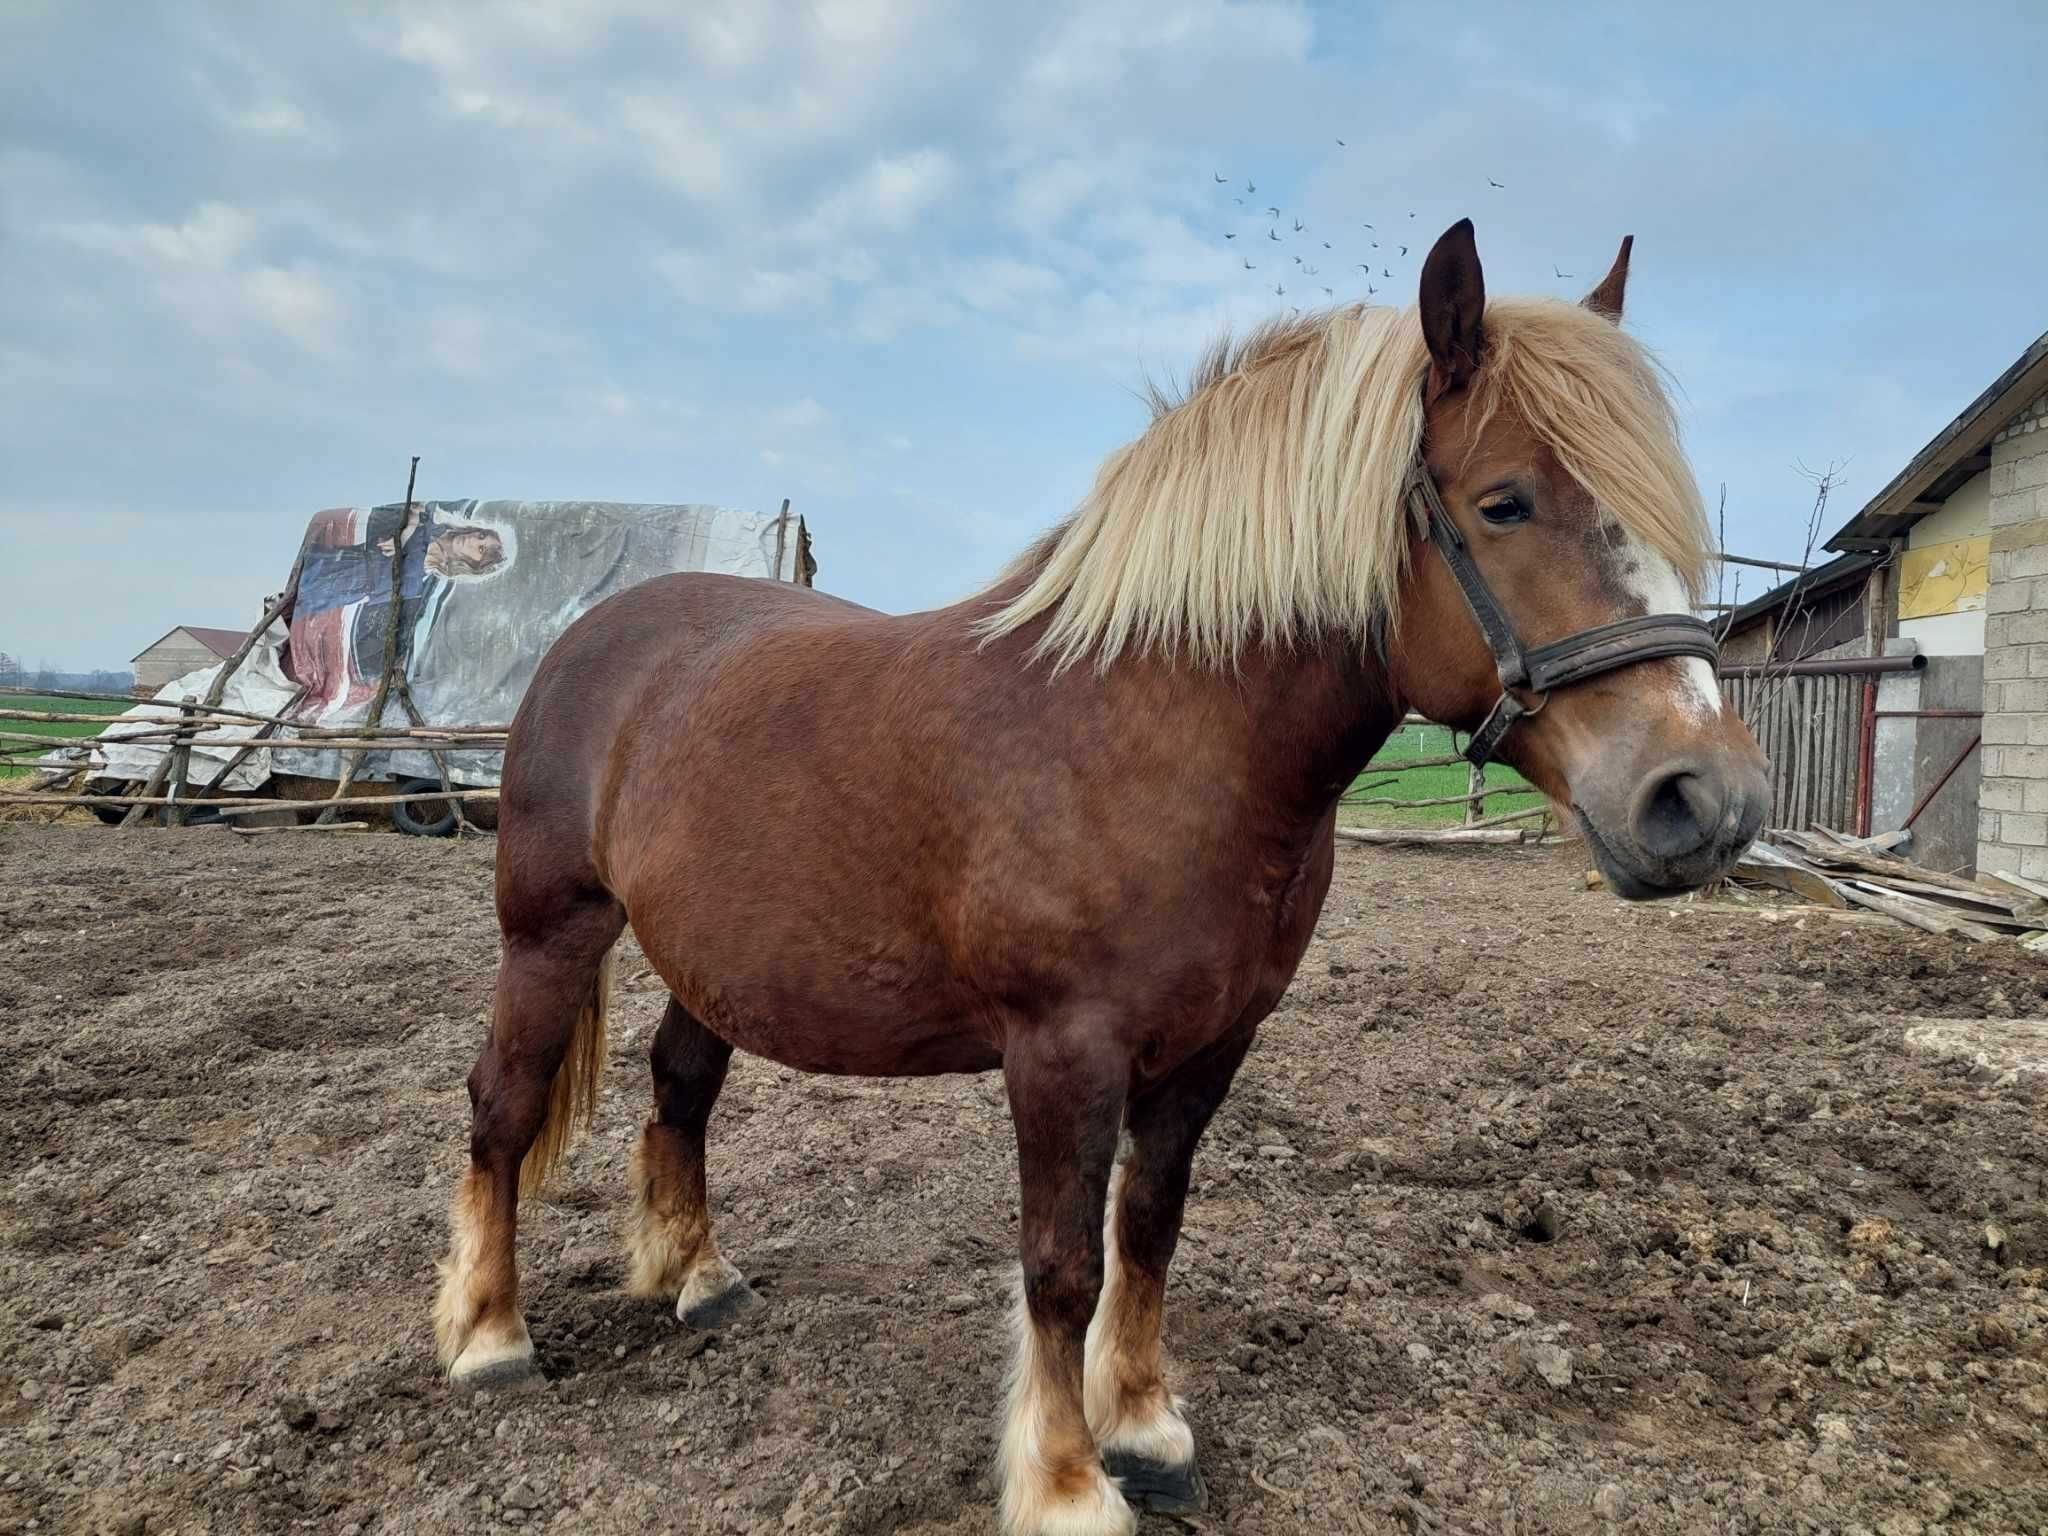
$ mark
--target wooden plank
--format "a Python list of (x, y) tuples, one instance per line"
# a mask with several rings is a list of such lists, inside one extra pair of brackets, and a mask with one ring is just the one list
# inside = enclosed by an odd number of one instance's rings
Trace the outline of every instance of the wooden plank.
[(2003, 871), (1992, 871), (1981, 874), (1981, 880), (2048, 902), (2048, 884)]
[(1807, 826), (1812, 810), (1811, 779), (1813, 724), (1812, 700), (1815, 693), (1811, 686), (1815, 679), (1802, 677), (1794, 680), (1792, 692), (1796, 735), (1795, 754), (1795, 783), (1796, 825)]
[(1840, 888), (1851, 901), (1880, 912), (1910, 926), (1940, 935), (1965, 937), (1977, 942), (1986, 942), (2000, 937), (1994, 930), (1906, 896), (1894, 895), (1854, 881), (1843, 881)]
[(1909, 878), (1888, 875), (1870, 875), (1867, 883), (1876, 883), (1888, 889), (1926, 898), (1984, 907), (2009, 915), (2018, 911), (2021, 906), (2036, 905), (2031, 898), (2015, 898), (1995, 895), (1988, 892), (1966, 892)]
[(1810, 831), (1835, 846), (1852, 851), (1871, 853), (1882, 853), (1911, 844), (1913, 835), (1910, 828), (1901, 828), (1864, 838), (1859, 838), (1842, 832), (1829, 825), (1816, 825)]
[(1818, 836), (1792, 831), (1781, 831), (1773, 834), (1774, 841), (1789, 842), (1822, 866), (1835, 864), (1877, 875), (1918, 880), (1967, 894), (1981, 894), (1982, 887), (1962, 878), (1895, 859), (1863, 852), (1857, 849), (1833, 845)]
[(1527, 842), (1524, 831), (1508, 828), (1493, 829), (1458, 827), (1443, 830), (1358, 828), (1337, 827), (1334, 834), (1340, 839), (1378, 845), (1480, 844), (1508, 846)]
[(370, 823), (362, 821), (339, 821), (323, 824), (312, 823), (282, 826), (246, 827), (235, 826), (230, 829), (237, 836), (249, 837), (282, 834), (312, 833), (360, 832), (369, 830)]
[(1757, 842), (1744, 852), (1735, 867), (1737, 873), (1791, 892), (1819, 905), (1844, 909), (1850, 904), (1833, 882), (1820, 872), (1766, 843)]
[(1830, 805), (1833, 792), (1832, 690), (1826, 686), (1830, 680), (1824, 677), (1815, 680), (1819, 684), (1813, 696), (1813, 725), (1814, 737), (1813, 754), (1815, 786), (1806, 826), (1826, 821), (1833, 817)]

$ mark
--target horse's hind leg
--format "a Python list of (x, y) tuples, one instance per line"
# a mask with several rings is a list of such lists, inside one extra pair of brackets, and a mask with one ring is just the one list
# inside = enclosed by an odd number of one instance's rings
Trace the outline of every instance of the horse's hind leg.
[(1166, 1275), (1179, 1237), (1194, 1150), (1249, 1047), (1254, 1031), (1246, 1029), (1219, 1042), (1134, 1099), (1127, 1118), (1132, 1150), (1111, 1185), (1105, 1284), (1088, 1331), (1085, 1388), (1086, 1414), (1110, 1475), (1120, 1478), (1126, 1496), (1159, 1513), (1187, 1513), (1202, 1509), (1206, 1496), (1196, 1468), (1193, 1436), (1164, 1378), (1160, 1343)]
[(534, 1372), (534, 1351), (520, 1310), (514, 1245), (521, 1185), (536, 1191), (594, 1106), (605, 1060), (605, 1025), (612, 948), (624, 925), (623, 911), (597, 892), (549, 913), (545, 935), (508, 929), (503, 935), (491, 1034), (468, 1080), (472, 1109), (471, 1160), (451, 1204), (451, 1244), (434, 1313), (439, 1353), (453, 1384), (471, 1388), (508, 1384)]
[(671, 998), (650, 1051), (656, 1112), (644, 1127), (630, 1164), (635, 1207), (628, 1241), (630, 1264), (628, 1287), (635, 1295), (675, 1297), (677, 1317), (687, 1326), (704, 1329), (717, 1325), (756, 1299), (738, 1270), (722, 1257), (713, 1234), (706, 1189), (705, 1144), (708, 1121), (725, 1080), (732, 1049)]

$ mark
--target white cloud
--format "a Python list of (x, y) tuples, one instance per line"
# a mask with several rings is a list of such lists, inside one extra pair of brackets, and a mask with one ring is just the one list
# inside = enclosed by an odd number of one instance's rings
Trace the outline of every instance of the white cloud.
[(756, 270), (746, 274), (740, 281), (735, 296), (736, 306), (743, 310), (766, 313), (797, 307), (813, 307), (825, 303), (831, 295), (830, 279), (820, 271)]
[(953, 286), (963, 301), (976, 310), (1003, 312), (1011, 311), (1027, 300), (1048, 300), (1057, 295), (1063, 287), (1062, 275), (1047, 266), (1006, 257), (997, 257), (969, 264), (956, 273)]
[(814, 398), (805, 397), (770, 413), (767, 420), (770, 425), (780, 430), (794, 432), (808, 432), (817, 430), (831, 421), (831, 413)]
[(320, 355), (331, 355), (342, 345), (346, 307), (330, 281), (307, 263), (285, 265), (247, 261), (265, 233), (265, 222), (250, 210), (208, 201), (179, 224), (146, 223), (126, 226), (104, 223), (57, 224), (48, 228), (58, 238), (128, 264), (147, 274), (160, 307), (182, 319), (193, 331), (221, 343), (243, 338), (253, 329), (287, 339), (302, 349)]
[(250, 309), (263, 323), (309, 352), (328, 356), (340, 347), (344, 306), (330, 285), (309, 269), (265, 266), (246, 275), (243, 288)]
[[(201, 205), (182, 225), (144, 224), (132, 233), (133, 250), (167, 264), (218, 270), (226, 267), (247, 248), (257, 233), (258, 223), (248, 211), (222, 203), (210, 202)], [(111, 243), (119, 249), (125, 242), (118, 234)]]
[(623, 127), (640, 141), (652, 170), (695, 198), (716, 199), (727, 187), (726, 158), (720, 133), (689, 106), (677, 100), (634, 95), (620, 102), (619, 119)]
[(956, 179), (956, 167), (946, 152), (927, 146), (903, 155), (880, 157), (869, 163), (858, 175), (829, 194), (799, 226), (798, 238), (821, 245), (878, 231), (900, 232), (942, 197)]
[(235, 111), (229, 119), (238, 130), (250, 136), (271, 139), (303, 139), (310, 136), (310, 124), (302, 109), (289, 101), (271, 101)]

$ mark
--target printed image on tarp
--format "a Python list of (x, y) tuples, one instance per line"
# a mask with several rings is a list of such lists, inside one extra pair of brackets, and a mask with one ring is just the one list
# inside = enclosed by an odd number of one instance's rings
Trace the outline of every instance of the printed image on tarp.
[[(218, 701), (225, 708), (287, 718), (302, 727), (347, 727), (365, 722), (390, 644), (424, 719), (433, 725), (509, 724), (543, 655), (574, 619), (615, 592), (670, 572), (700, 571), (808, 582), (817, 568), (795, 518), (698, 505), (463, 500), (414, 503), (408, 515), (397, 506), (335, 509), (314, 515), (301, 546), (299, 584), (288, 624), (273, 624), (227, 681)], [(230, 745), (250, 727), (231, 722), (198, 732), (190, 754), (193, 782), (235, 792), (257, 789), (274, 773), (332, 780), (342, 773), (347, 752), (327, 747)], [(206, 698), (219, 672), (218, 663), (171, 681), (151, 701), (123, 713), (88, 747), (93, 771), (119, 779), (146, 780), (168, 750), (159, 742), (123, 742), (120, 735), (175, 720), (181, 697)], [(369, 753), (357, 777), (378, 780), (436, 776), (435, 761), (424, 752)], [(499, 782), (501, 753), (451, 749), (443, 754), (458, 782), (485, 787)], [(386, 728), (410, 724), (400, 701), (391, 698), (381, 720)], [(393, 592), (393, 553), (399, 555), (396, 601)]]
[[(395, 506), (322, 512), (309, 525), (284, 660), (285, 674), (307, 690), (291, 717), (308, 725), (337, 726), (365, 721), (390, 645), (423, 717), (436, 724), (502, 724), (511, 720), (542, 656), (574, 619), (604, 598), (647, 579), (686, 569), (765, 577), (795, 572), (794, 526), (775, 517), (703, 506), (465, 500), (415, 503), (409, 516)], [(341, 753), (281, 749), (276, 771), (327, 776), (339, 771)], [(496, 782), (497, 754), (456, 753), (450, 765), (470, 782)], [(425, 754), (398, 753), (378, 765), (391, 777), (434, 772)], [(385, 706), (385, 724), (406, 724), (394, 699)], [(396, 602), (393, 591), (393, 546), (399, 553)]]

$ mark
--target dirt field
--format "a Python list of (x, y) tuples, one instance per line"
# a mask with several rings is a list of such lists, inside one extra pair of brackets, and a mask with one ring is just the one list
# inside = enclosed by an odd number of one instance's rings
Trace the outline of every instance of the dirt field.
[[(523, 1224), (528, 1317), (551, 1381), (521, 1395), (453, 1401), (433, 1368), (428, 1309), (447, 1196), (467, 1139), (464, 1087), (493, 986), (489, 844), (0, 826), (0, 1529), (138, 1532), (609, 1530), (983, 1533), (1012, 1244), (1013, 1156), (998, 1078), (899, 1083), (807, 1079), (740, 1057), (713, 1125), (712, 1180), (725, 1246), (770, 1301), (719, 1334), (695, 1334), (619, 1291), (625, 1152), (649, 1099), (641, 1058), (663, 997), (635, 951), (624, 964), (601, 1127)], [(2048, 1525), (2043, 1079), (1905, 1051), (1903, 1018), (2048, 1013), (2048, 966), (2007, 947), (1614, 903), (1563, 853), (1345, 851), (1319, 939), (1204, 1146), (1167, 1331), (1212, 1494), (1197, 1529), (1238, 1532), (2030, 1532)]]

